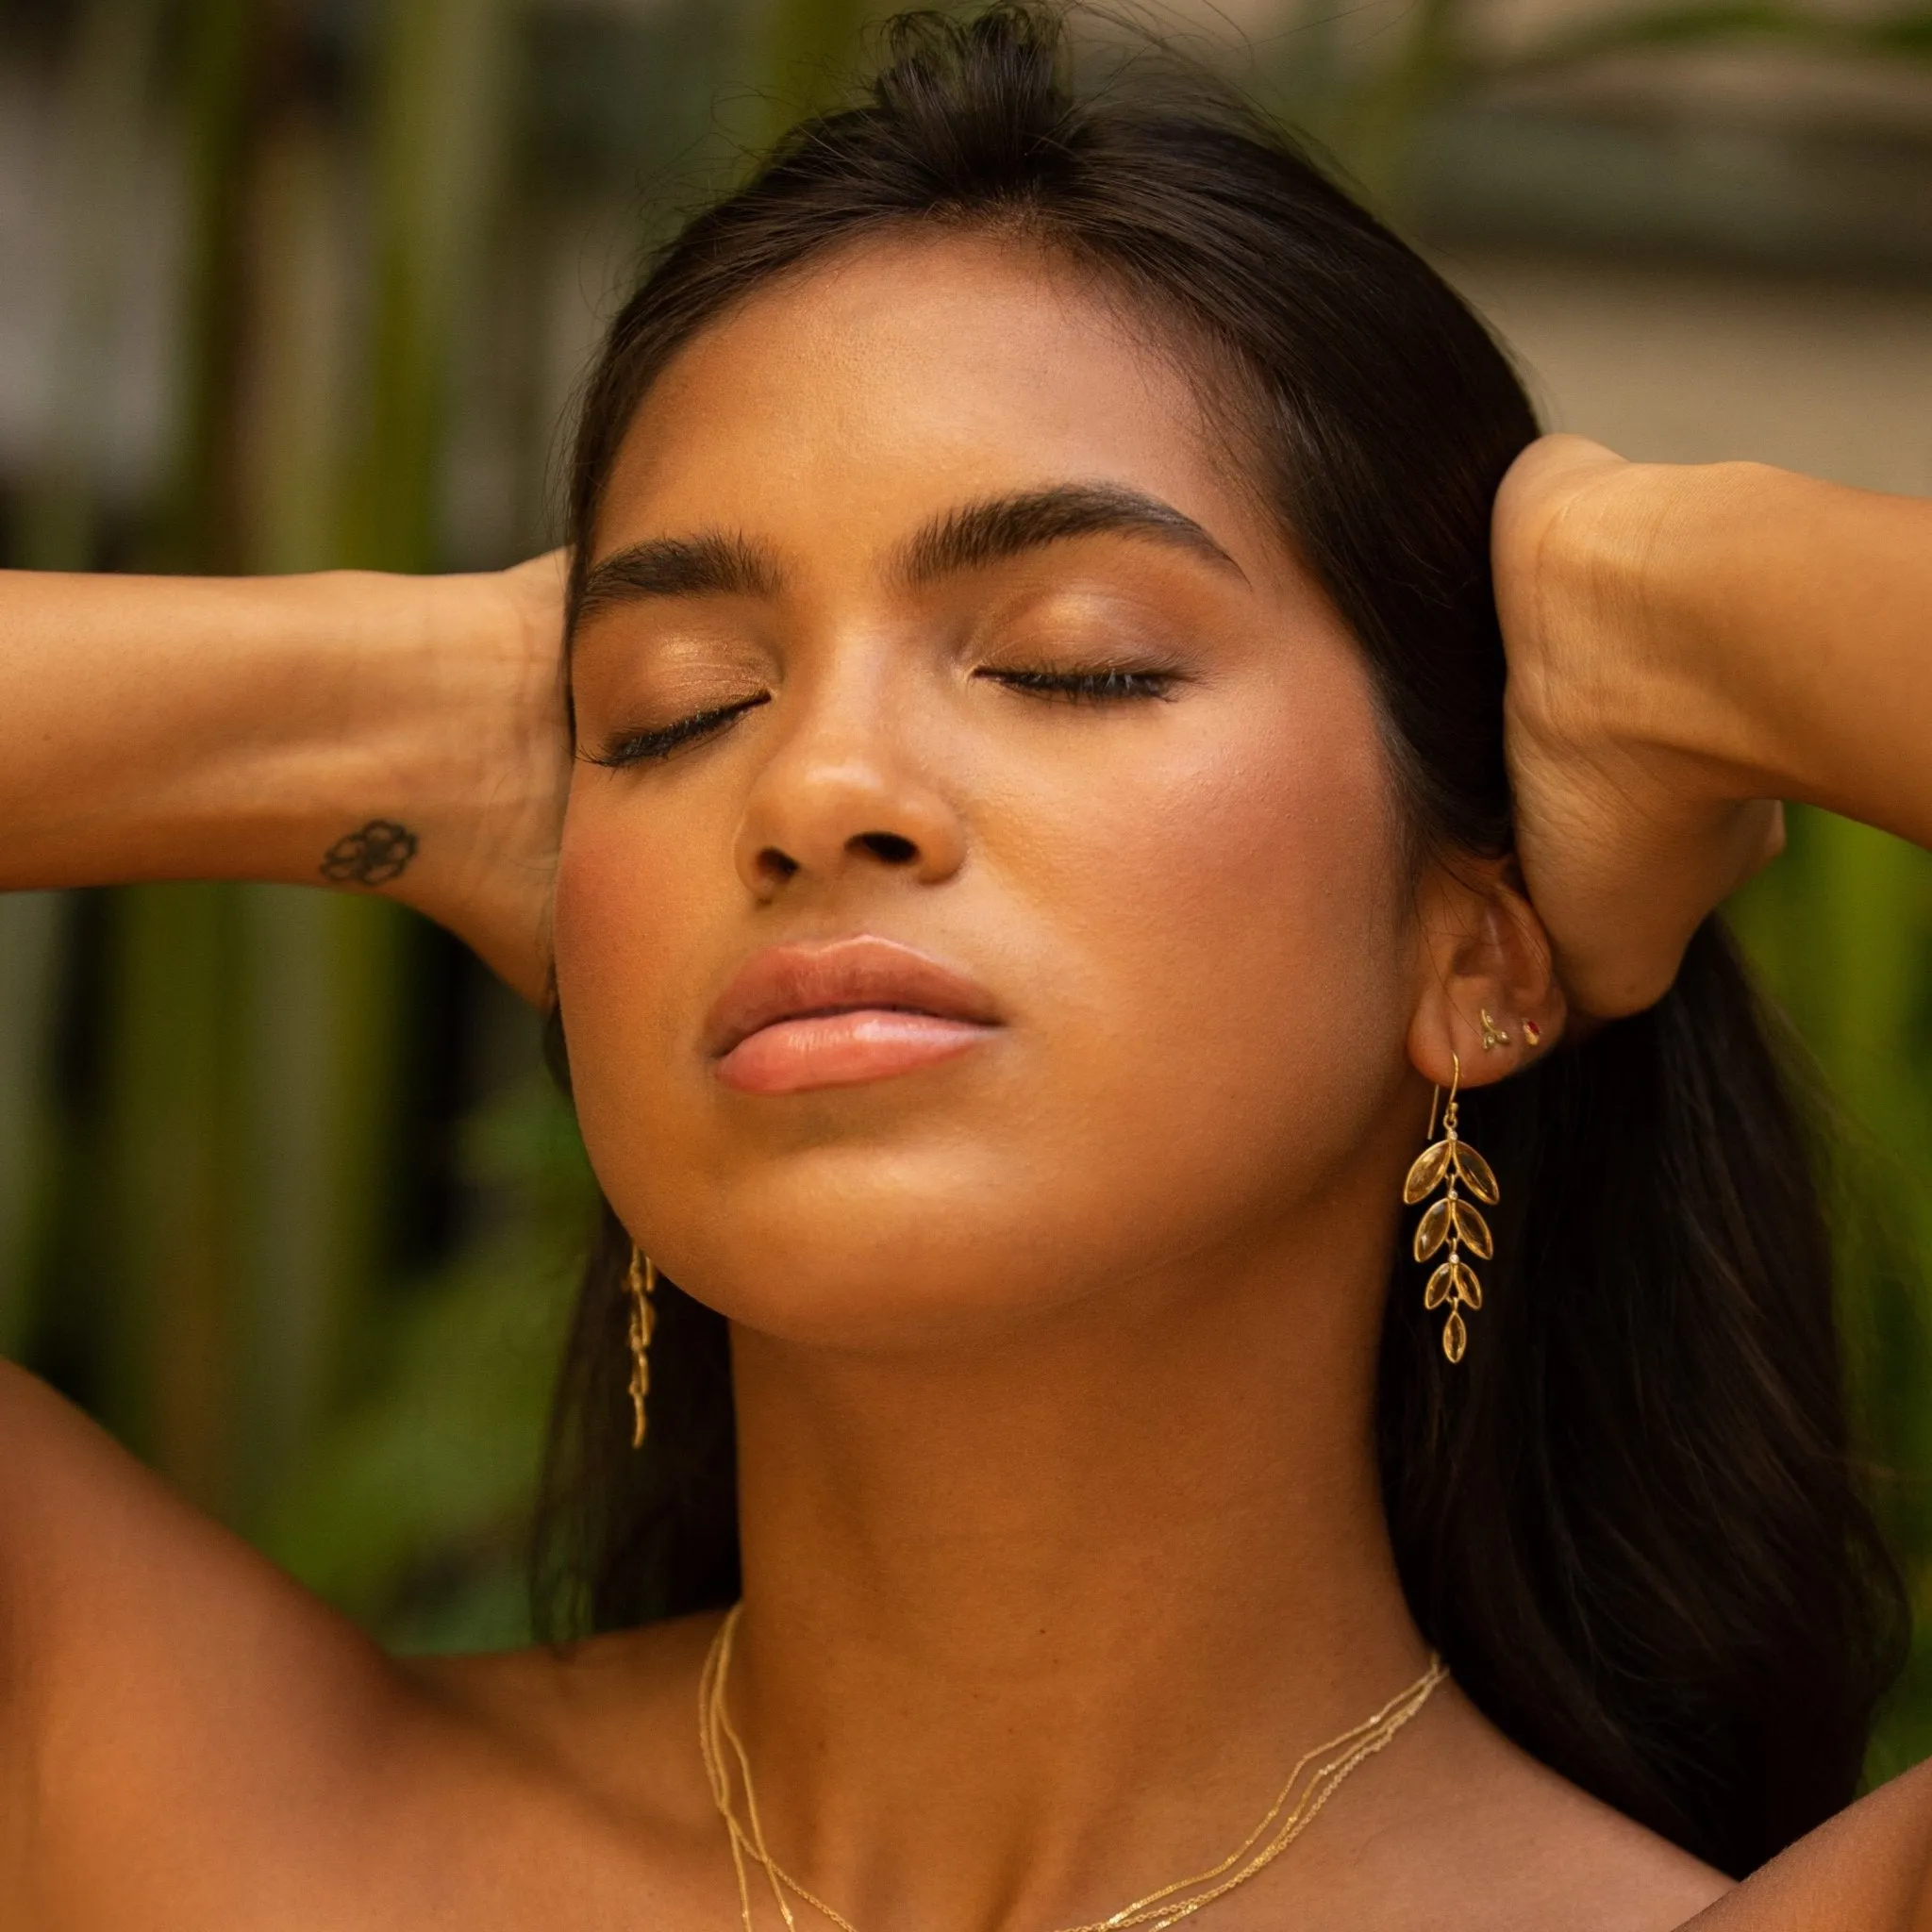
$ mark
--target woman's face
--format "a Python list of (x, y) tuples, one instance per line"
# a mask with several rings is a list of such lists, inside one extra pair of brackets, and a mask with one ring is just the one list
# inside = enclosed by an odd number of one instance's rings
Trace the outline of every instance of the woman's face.
[(600, 1181), (626, 1225), (673, 1278), (737, 1321), (797, 1338), (891, 1346), (1013, 1322), (1158, 1271), (1298, 1256), (1297, 1227), (1367, 1159), (1383, 1168), (1420, 970), (1411, 892), (1370, 681), (1357, 645), (1253, 497), (1176, 365), (1076, 271), (995, 239), (913, 236), (864, 243), (759, 296), (688, 346), (639, 409), (607, 494), (573, 667), (579, 751), (558, 880), (555, 953), (579, 1117)]

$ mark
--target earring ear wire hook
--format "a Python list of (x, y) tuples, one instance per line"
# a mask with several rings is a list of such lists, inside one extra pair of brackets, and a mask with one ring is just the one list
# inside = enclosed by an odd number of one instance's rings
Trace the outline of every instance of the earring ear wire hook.
[[(1428, 1124), (1425, 1134), (1425, 1141), (1434, 1140), (1439, 1107), (1441, 1102), (1441, 1089), (1439, 1084), (1432, 1086), (1432, 1102)], [(1452, 1048), (1452, 1081), (1448, 1098), (1449, 1107), (1455, 1106), (1459, 1086), (1460, 1067), (1459, 1057)]]

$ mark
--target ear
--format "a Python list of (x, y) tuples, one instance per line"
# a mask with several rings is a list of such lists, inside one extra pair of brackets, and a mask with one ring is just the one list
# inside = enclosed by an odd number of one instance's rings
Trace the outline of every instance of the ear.
[(1504, 1078), (1552, 1050), (1567, 1024), (1567, 1007), (1553, 970), (1551, 946), (1540, 919), (1518, 885), (1512, 860), (1500, 859), (1429, 866), (1419, 883), (1419, 991), (1407, 1036), (1409, 1060), (1425, 1078), (1446, 1090), (1459, 1059), (1461, 1084), (1466, 1090)]

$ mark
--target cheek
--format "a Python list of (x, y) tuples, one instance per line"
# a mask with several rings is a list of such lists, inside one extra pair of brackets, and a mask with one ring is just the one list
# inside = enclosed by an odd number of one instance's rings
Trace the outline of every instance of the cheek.
[(1363, 1142), (1403, 1074), (1402, 1044), (1413, 994), (1406, 862), (1390, 778), (1367, 695), (1345, 685), (1324, 702), (1309, 692), (1289, 713), (1213, 733), (1198, 757), (1147, 769), (1111, 811), (1062, 800), (1055, 841), (1041, 842), (1030, 889), (1068, 942), (1078, 996), (1065, 1009), (1082, 1061), (1077, 1081), (1118, 1139), (1128, 1165), (1153, 1180), (1148, 1211), (1176, 1213), (1186, 1200), (1210, 1215), (1238, 1215), (1315, 1186)]
[(694, 851), (694, 827), (640, 811), (605, 781), (594, 791), (574, 797), (566, 818), (555, 890), (553, 933), (558, 1001), (570, 1050), (574, 1098), (586, 1142), (607, 1189), (623, 1178), (612, 1170), (661, 1101), (670, 1070), (690, 1048), (689, 1013), (705, 1009), (701, 976), (707, 962), (693, 939), (711, 902), (734, 882), (728, 855)]

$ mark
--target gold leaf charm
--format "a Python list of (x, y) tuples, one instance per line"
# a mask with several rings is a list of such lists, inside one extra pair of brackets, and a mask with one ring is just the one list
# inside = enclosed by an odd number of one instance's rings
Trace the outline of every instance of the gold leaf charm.
[(1493, 1242), (1490, 1228), (1480, 1212), (1462, 1199), (1451, 1197), (1448, 1202), (1450, 1218), (1457, 1237), (1467, 1243), (1473, 1252), (1482, 1258), (1490, 1258), (1493, 1253)]
[(1441, 1246), (1451, 1231), (1452, 1200), (1446, 1198), (1435, 1202), (1424, 1215), (1416, 1230), (1413, 1248), (1414, 1256), (1418, 1261), (1425, 1260)]
[[(1444, 1354), (1452, 1365), (1462, 1360), (1469, 1336), (1462, 1311), (1480, 1309), (1483, 1298), (1480, 1281), (1460, 1254), (1464, 1244), (1476, 1257), (1488, 1259), (1493, 1253), (1493, 1240), (1488, 1222), (1474, 1203), (1496, 1204), (1500, 1191), (1492, 1170), (1481, 1155), (1461, 1141), (1457, 1132), (1457, 1090), (1460, 1069), (1457, 1061), (1441, 1121), (1442, 1136), (1414, 1159), (1404, 1183), (1403, 1199), (1413, 1207), (1439, 1185), (1444, 1186), (1443, 1195), (1425, 1208), (1416, 1228), (1412, 1245), (1415, 1259), (1425, 1261), (1447, 1244), (1447, 1255), (1430, 1273), (1424, 1293), (1424, 1310), (1449, 1309), (1441, 1336)], [(1458, 1193), (1458, 1182), (1468, 1190), (1469, 1199)]]
[[(1440, 1184), (1451, 1158), (1452, 1142), (1444, 1139), (1426, 1148), (1416, 1159), (1408, 1172), (1403, 1190), (1403, 1198), (1406, 1205), (1416, 1205)], [(1493, 1199), (1493, 1194), (1483, 1198)]]
[(1481, 1307), (1481, 1292), (1479, 1281), (1472, 1269), (1461, 1260), (1445, 1260), (1433, 1271), (1425, 1291), (1425, 1309), (1433, 1310), (1446, 1302), (1476, 1308)]
[(1493, 1174), (1485, 1158), (1466, 1142), (1458, 1140), (1452, 1143), (1452, 1157), (1456, 1170), (1474, 1197), (1485, 1204), (1493, 1205), (1499, 1200), (1499, 1190)]

